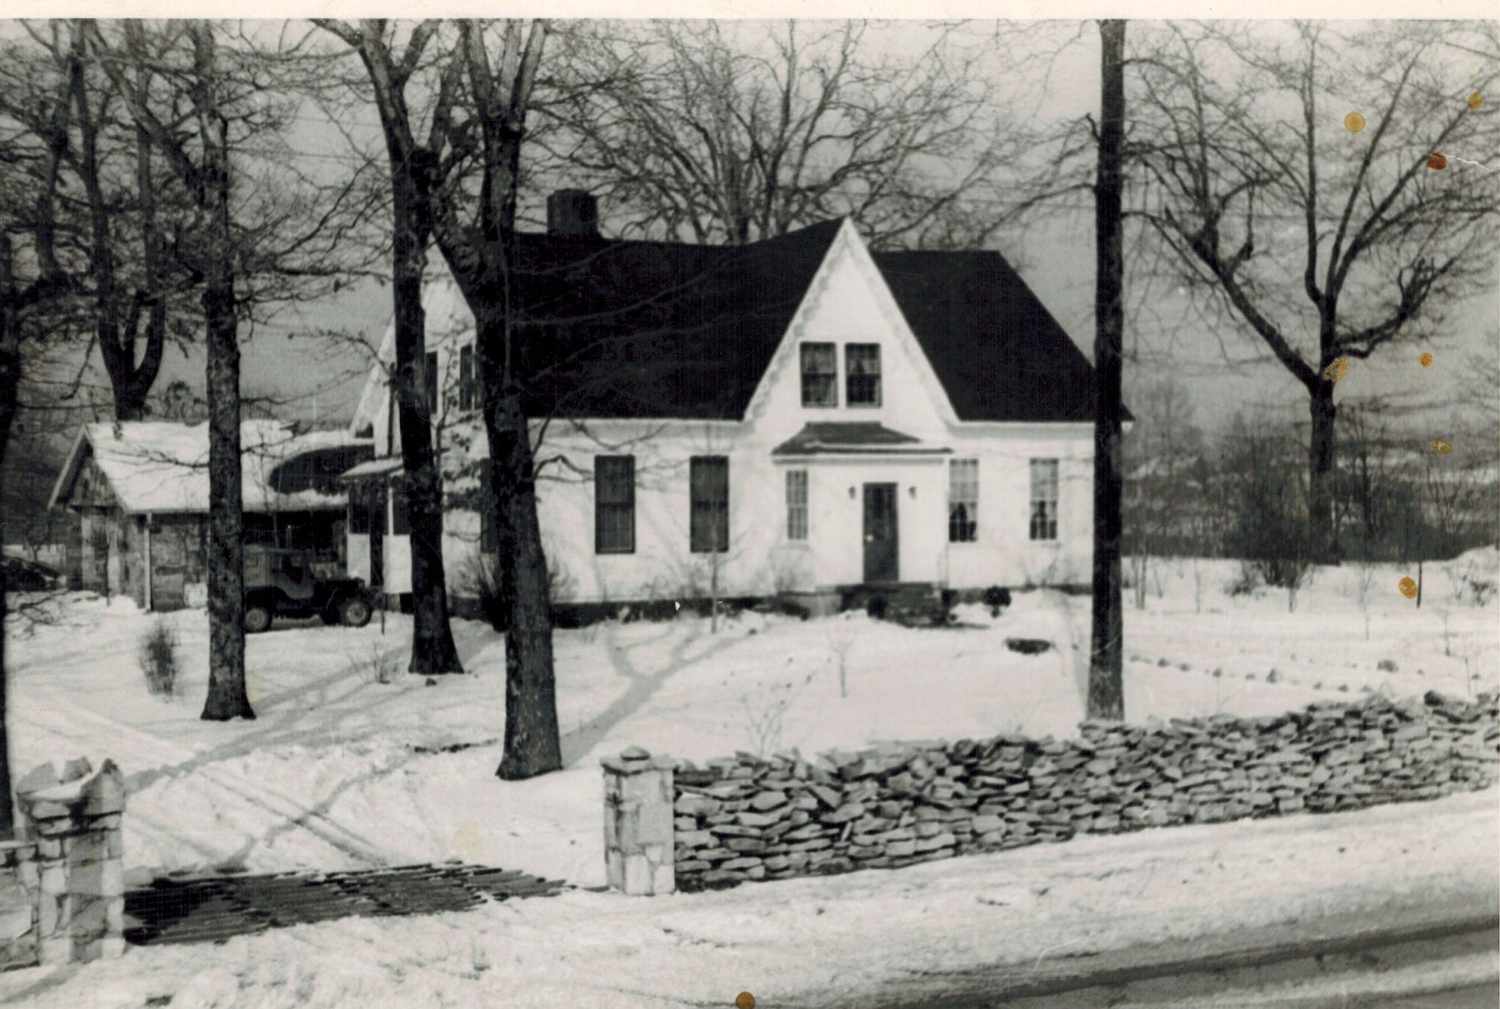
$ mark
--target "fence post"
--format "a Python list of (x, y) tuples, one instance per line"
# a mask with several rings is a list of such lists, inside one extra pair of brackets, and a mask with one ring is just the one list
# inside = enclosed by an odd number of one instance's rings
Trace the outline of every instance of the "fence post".
[(122, 822), (126, 791), (123, 775), (112, 761), (106, 760), (96, 772), (82, 759), (67, 762), (60, 774), (45, 764), (24, 777), (17, 789), (29, 841), (35, 844), (39, 880), (38, 949), (41, 964), (91, 960), (123, 954), (124, 896)]
[(609, 887), (629, 895), (660, 895), (675, 892), (673, 814), (675, 761), (667, 757), (653, 756), (642, 748), (631, 746), (616, 756), (601, 759), (604, 772), (604, 822), (606, 868)]

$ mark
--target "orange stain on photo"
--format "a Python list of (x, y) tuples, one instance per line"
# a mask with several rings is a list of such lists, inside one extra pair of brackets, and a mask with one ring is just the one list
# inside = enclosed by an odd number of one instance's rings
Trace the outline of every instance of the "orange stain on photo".
[(1432, 170), (1444, 170), (1447, 166), (1447, 158), (1440, 152), (1433, 151), (1430, 155), (1427, 162), (1427, 167)]
[(734, 1003), (737, 1009), (754, 1009), (756, 1000), (752, 994), (748, 992), (740, 992), (737, 996)]
[(1416, 581), (1409, 576), (1402, 578), (1398, 584), (1400, 592), (1408, 599), (1413, 599), (1417, 596), (1418, 587)]
[(1471, 109), (1476, 110), (1482, 106), (1483, 102), (1483, 96), (1477, 91), (1468, 96), (1467, 103)]
[(1453, 449), (1451, 442), (1441, 438), (1432, 440), (1431, 447), (1436, 454), (1442, 455), (1446, 455), (1451, 453)]
[(1360, 113), (1355, 111), (1347, 114), (1344, 120), (1345, 128), (1352, 133), (1359, 133), (1365, 128), (1366, 122), (1365, 117)]
[(1423, 352), (1418, 359), (1419, 364), (1425, 368), (1430, 367), (1434, 361), (1433, 355), (1429, 352)]
[(1347, 375), (1349, 368), (1349, 360), (1344, 357), (1339, 357), (1326, 366), (1323, 372), (1323, 378), (1336, 383), (1341, 380)]

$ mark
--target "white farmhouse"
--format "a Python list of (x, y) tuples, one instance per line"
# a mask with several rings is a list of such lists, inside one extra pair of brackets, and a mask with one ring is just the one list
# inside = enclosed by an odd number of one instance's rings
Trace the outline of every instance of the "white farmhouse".
[[(524, 373), (537, 378), (526, 392), (540, 467), (538, 506), (556, 603), (588, 604), (704, 598), (715, 580), (720, 597), (843, 593), (912, 583), (958, 589), (1088, 582), (1091, 561), (1093, 372), (1087, 360), (1003, 257), (992, 251), (871, 252), (849, 220), (831, 221), (746, 246), (716, 247), (599, 238), (589, 194), (565, 190), (549, 199), (549, 231), (520, 236), (510, 295)], [(486, 454), (474, 373), (474, 322), (452, 280), (442, 275), (427, 286), (427, 389), (446, 476), (443, 550), (452, 592), (460, 596), (482, 550), (493, 549), (474, 471)], [(409, 535), (399, 484), (400, 452), (388, 378), (394, 335), (388, 331), (350, 433), (374, 436), (376, 458), (350, 472), (349, 569), (397, 596), (410, 592)]]

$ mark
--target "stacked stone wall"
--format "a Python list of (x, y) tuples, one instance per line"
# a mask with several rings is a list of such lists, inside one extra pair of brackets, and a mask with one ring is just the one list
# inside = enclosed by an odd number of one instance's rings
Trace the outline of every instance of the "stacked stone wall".
[(1318, 703), (1285, 715), (1251, 718), (1223, 715), (1139, 726), (1099, 722), (1083, 723), (1078, 738), (1059, 740), (1004, 735), (982, 740), (895, 743), (808, 759), (790, 753), (764, 760), (746, 753), (697, 765), (673, 763), (673, 879), (681, 890), (870, 868), (892, 868), (964, 854), (1067, 840), (1077, 835), (1308, 812), (1329, 813), (1384, 803), (1417, 801), (1489, 786), (1495, 778), (1500, 751), (1500, 704), (1490, 695), (1473, 702), (1432, 695), (1400, 703), (1376, 696), (1361, 702)]

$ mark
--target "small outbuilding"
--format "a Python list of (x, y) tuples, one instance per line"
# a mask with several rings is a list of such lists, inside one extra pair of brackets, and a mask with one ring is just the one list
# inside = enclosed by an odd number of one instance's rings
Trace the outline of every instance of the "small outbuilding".
[[(129, 596), (144, 610), (164, 611), (203, 604), (206, 599), (206, 554), (209, 507), (208, 425), (143, 421), (85, 424), (74, 443), (50, 499), (50, 507), (65, 507), (80, 515), (80, 535), (70, 565), (82, 589)], [(241, 463), (245, 542), (312, 550), (318, 562), (341, 574), (345, 566), (345, 516), (347, 496), (337, 477), (373, 455), (372, 443), (341, 430), (302, 430), (291, 422), (254, 419), (243, 423)]]

